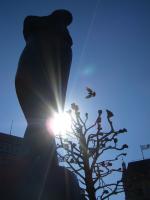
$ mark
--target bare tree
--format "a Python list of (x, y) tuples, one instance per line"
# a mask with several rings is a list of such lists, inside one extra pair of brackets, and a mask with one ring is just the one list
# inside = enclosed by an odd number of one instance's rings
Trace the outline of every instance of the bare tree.
[(72, 124), (71, 127), (71, 131), (67, 132), (67, 137), (65, 138), (61, 135), (56, 135), (58, 157), (60, 164), (66, 165), (66, 167), (77, 175), (80, 185), (81, 189), (84, 194), (84, 199), (95, 200), (99, 200), (109, 199), (110, 196), (123, 192), (123, 185), (121, 176), (115, 176), (120, 180), (115, 180), (114, 175), (113, 178), (108, 178), (116, 173), (122, 173), (122, 168), (118, 168), (118, 165), (116, 165), (117, 160), (123, 156), (127, 155), (122, 151), (126, 148), (128, 148), (127, 143), (120, 146), (118, 144), (118, 136), (123, 133), (128, 131), (124, 128), (119, 130), (115, 130), (112, 121), (113, 114), (110, 110), (106, 110), (106, 117), (107, 127), (110, 129), (107, 131), (103, 131), (102, 124), (102, 110), (98, 110), (97, 116), (95, 122), (89, 126), (89, 114), (86, 112), (84, 117), (81, 117), (78, 106), (74, 103), (71, 105), (71, 109), (67, 112), (70, 116)]

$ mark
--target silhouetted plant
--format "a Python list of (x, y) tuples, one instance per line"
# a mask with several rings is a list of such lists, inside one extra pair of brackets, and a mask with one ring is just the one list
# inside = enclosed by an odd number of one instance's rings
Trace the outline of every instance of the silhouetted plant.
[[(70, 116), (72, 123), (70, 132), (67, 132), (67, 137), (63, 137), (62, 135), (56, 135), (58, 157), (60, 164), (66, 165), (66, 167), (77, 175), (80, 185), (83, 194), (85, 199), (93, 200), (100, 199), (102, 200), (107, 199), (111, 196), (123, 192), (123, 187), (122, 178), (116, 180), (108, 178), (115, 173), (122, 173), (122, 168), (116, 167), (116, 161), (123, 156), (127, 155), (121, 151), (129, 146), (126, 144), (119, 146), (118, 143), (118, 135), (119, 135), (128, 131), (124, 128), (119, 130), (115, 130), (112, 121), (113, 114), (110, 110), (106, 110), (107, 119), (106, 122), (108, 123), (109, 129), (108, 131), (103, 131), (102, 124), (102, 110), (98, 110), (97, 116), (95, 121), (92, 125), (88, 125), (89, 121), (89, 114), (85, 112), (85, 116), (82, 118), (79, 110), (79, 106), (72, 102), (71, 109), (67, 112)], [(110, 153), (113, 158), (110, 158)], [(115, 150), (115, 153), (112, 152)]]

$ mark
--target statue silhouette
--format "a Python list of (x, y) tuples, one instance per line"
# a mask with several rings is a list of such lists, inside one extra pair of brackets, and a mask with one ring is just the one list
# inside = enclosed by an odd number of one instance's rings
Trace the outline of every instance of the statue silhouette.
[(27, 122), (27, 126), (24, 137), (24, 157), (28, 157), (28, 165), (22, 174), (16, 194), (17, 194), (17, 199), (27, 200), (25, 199), (36, 200), (38, 199), (43, 200), (53, 199), (54, 200), (80, 200), (80, 192), (78, 184), (74, 175), (66, 169), (58, 166), (57, 160), (55, 138), (53, 134), (49, 132), (46, 126), (47, 120), (48, 118), (53, 116), (53, 113), (59, 110), (59, 108), (63, 109), (65, 100), (67, 85), (70, 69), (72, 57), (72, 52), (71, 48), (72, 44), (72, 40), (66, 27), (72, 22), (72, 17), (71, 13), (65, 10), (55, 10), (52, 14), (43, 17), (31, 16), (26, 17), (24, 23), (24, 28), (23, 32), (26, 43), (26, 45), (20, 57), (15, 81), (16, 87), (16, 92), (22, 109)]
[(18, 68), (16, 76), (16, 90), (20, 105), (23, 111), (28, 124), (27, 127), (24, 138), (27, 145), (30, 149), (30, 151), (37, 151), (45, 148), (48, 144), (49, 140), (53, 140), (53, 136), (46, 130), (46, 120), (53, 115), (53, 111), (58, 111), (59, 108), (63, 109), (66, 93), (67, 84), (69, 75), (71, 62), (72, 58), (72, 52), (71, 48), (72, 44), (72, 40), (66, 27), (72, 22), (72, 17), (71, 13), (65, 10), (56, 10), (51, 14), (47, 16), (41, 17), (33, 16), (29, 16), (25, 18), (23, 32), (26, 43), (26, 45), (22, 53), (19, 61)]

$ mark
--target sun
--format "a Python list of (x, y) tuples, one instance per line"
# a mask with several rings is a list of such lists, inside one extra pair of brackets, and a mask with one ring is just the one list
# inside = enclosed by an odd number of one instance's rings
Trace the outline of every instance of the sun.
[(59, 135), (59, 134), (65, 137), (67, 136), (67, 132), (71, 130), (71, 119), (68, 113), (62, 112), (58, 112), (60, 113), (54, 113), (52, 118), (49, 118), (47, 121), (47, 126), (48, 130), (54, 134), (55, 135)]

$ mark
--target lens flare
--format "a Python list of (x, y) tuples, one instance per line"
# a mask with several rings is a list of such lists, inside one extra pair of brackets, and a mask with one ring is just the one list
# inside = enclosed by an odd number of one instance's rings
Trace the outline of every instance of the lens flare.
[(48, 119), (47, 122), (47, 127), (49, 132), (51, 133), (51, 132), (56, 135), (60, 135), (59, 134), (63, 136), (66, 136), (67, 132), (71, 130), (71, 120), (69, 114), (61, 112), (62, 113), (54, 113), (53, 117)]

